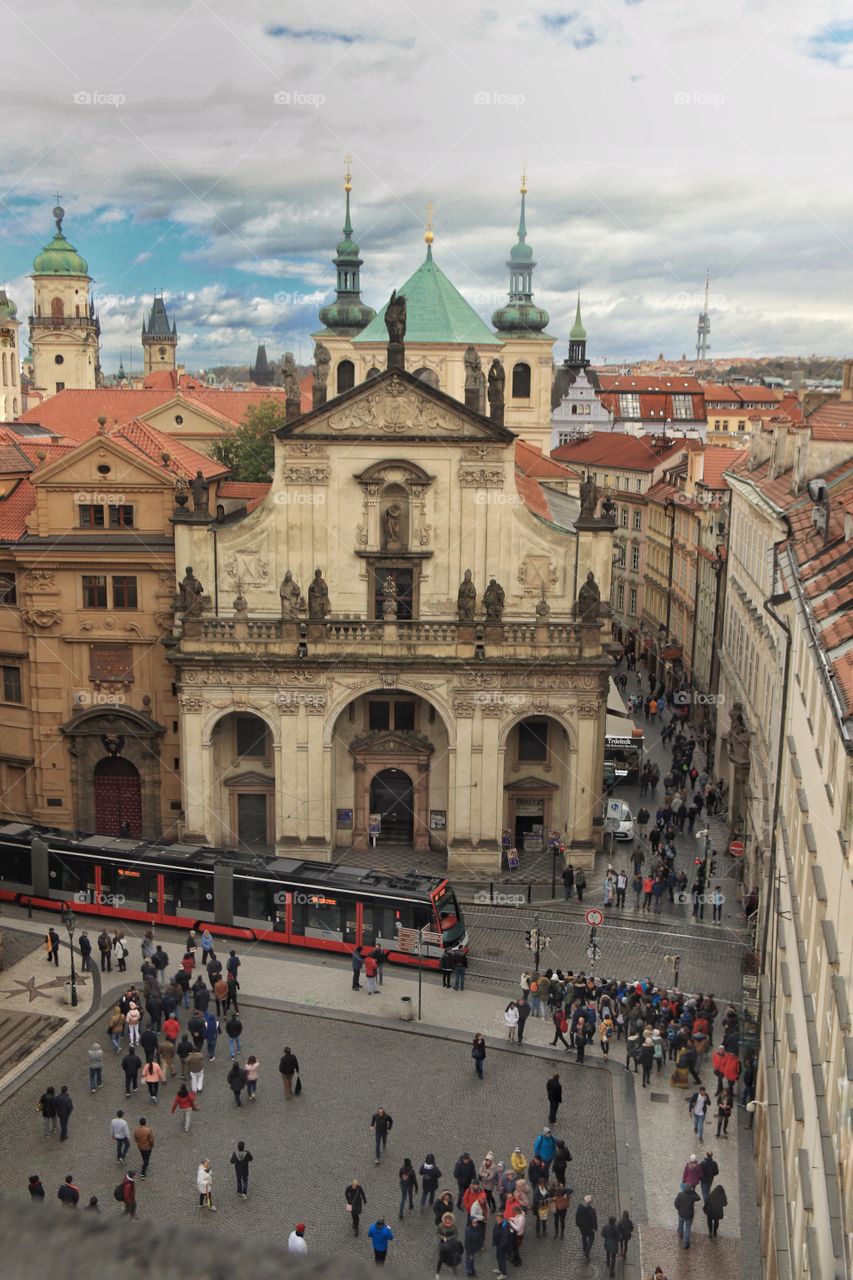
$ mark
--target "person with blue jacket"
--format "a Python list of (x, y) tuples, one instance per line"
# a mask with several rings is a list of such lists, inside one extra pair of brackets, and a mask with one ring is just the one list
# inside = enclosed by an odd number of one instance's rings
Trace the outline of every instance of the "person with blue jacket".
[(385, 1222), (384, 1218), (380, 1217), (370, 1226), (367, 1233), (373, 1247), (375, 1264), (384, 1265), (386, 1260), (389, 1242), (394, 1238), (393, 1233)]
[(556, 1141), (549, 1127), (545, 1127), (540, 1135), (535, 1139), (533, 1150), (535, 1156), (542, 1160), (545, 1167), (546, 1182), (550, 1172), (550, 1166), (556, 1153)]

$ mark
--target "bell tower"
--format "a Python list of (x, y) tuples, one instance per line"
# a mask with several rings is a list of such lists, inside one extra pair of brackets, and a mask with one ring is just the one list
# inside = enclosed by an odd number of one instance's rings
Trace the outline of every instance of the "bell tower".
[(154, 296), (150, 314), (147, 323), (143, 316), (142, 339), (145, 375), (160, 371), (174, 371), (176, 367), (176, 349), (178, 338), (175, 320), (170, 325), (162, 293)]
[(47, 396), (65, 389), (93, 389), (100, 385), (99, 322), (94, 310), (90, 291), (91, 279), (86, 261), (63, 235), (64, 210), (58, 203), (52, 212), (57, 226), (55, 236), (34, 259), (32, 276), (34, 284), (34, 310), (29, 320), (34, 386)]

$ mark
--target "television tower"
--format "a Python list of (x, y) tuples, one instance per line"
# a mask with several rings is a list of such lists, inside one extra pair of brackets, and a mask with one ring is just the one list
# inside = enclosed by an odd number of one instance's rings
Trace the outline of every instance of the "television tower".
[(703, 310), (699, 314), (697, 329), (697, 338), (696, 353), (698, 361), (703, 362), (707, 360), (707, 356), (710, 349), (710, 335), (711, 325), (709, 311), (709, 294), (710, 272), (708, 267), (706, 275)]

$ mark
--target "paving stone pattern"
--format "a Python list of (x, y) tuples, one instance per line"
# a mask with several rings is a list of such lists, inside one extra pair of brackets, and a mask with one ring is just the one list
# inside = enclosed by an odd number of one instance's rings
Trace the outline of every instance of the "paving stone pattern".
[[(405, 1155), (417, 1165), (432, 1150), (444, 1174), (442, 1185), (453, 1189), (452, 1168), (462, 1150), (468, 1149), (478, 1164), (488, 1148), (505, 1161), (516, 1144), (530, 1157), (534, 1138), (547, 1120), (544, 1088), (552, 1062), (490, 1044), (483, 1084), (475, 1078), (468, 1044), (398, 1032), (363, 1023), (274, 1011), (244, 1004), (243, 1054), (256, 1053), (262, 1065), (257, 1102), (237, 1109), (226, 1081), (229, 1064), (227, 1039), (221, 1038), (215, 1063), (206, 1067), (203, 1094), (189, 1136), (169, 1111), (176, 1083), (168, 1081), (160, 1105), (152, 1105), (143, 1087), (126, 1103), (119, 1062), (100, 1023), (80, 1035), (9, 1099), (0, 1112), (0, 1133), (7, 1154), (15, 1143), (27, 1156), (0, 1164), (0, 1189), (10, 1197), (24, 1197), (28, 1173), (39, 1172), (48, 1190), (47, 1214), (62, 1212), (54, 1197), (64, 1174), (73, 1173), (84, 1198), (97, 1194), (105, 1214), (121, 1213), (111, 1194), (121, 1175), (108, 1129), (116, 1108), (123, 1107), (131, 1127), (144, 1114), (154, 1128), (156, 1143), (148, 1179), (139, 1183), (137, 1228), (143, 1234), (145, 1221), (198, 1222), (225, 1236), (261, 1235), (285, 1246), (294, 1223), (304, 1220), (311, 1252), (371, 1258), (365, 1227), (381, 1212), (395, 1233), (388, 1273), (433, 1276), (436, 1256), (432, 1215), (417, 1212), (399, 1223), (398, 1170)], [(575, 1159), (568, 1169), (577, 1196), (591, 1192), (601, 1213), (618, 1212), (612, 1087), (605, 1071), (576, 1069), (559, 1060), (567, 1099), (554, 1132), (566, 1138)], [(562, 1242), (535, 1239), (532, 1215), (523, 1254), (539, 1280), (575, 1275), (585, 1268), (573, 1224)], [(67, 1144), (44, 1136), (35, 1105), (45, 1086), (69, 1084), (75, 1105)], [(343, 1203), (343, 1188), (354, 1174), (364, 1183), (369, 1201), (360, 1239), (355, 1242)], [(304, 1082), (302, 1097), (286, 1103), (276, 1067), (285, 1042), (298, 1054)], [(237, 1198), (229, 1156), (241, 1137), (253, 1153), (248, 1202)], [(374, 1168), (370, 1116), (382, 1104), (395, 1121), (382, 1166)], [(196, 1169), (203, 1156), (212, 1160), (217, 1214), (197, 1208)], [(87, 1090), (86, 1049), (96, 1037), (106, 1050), (105, 1084), (94, 1096)], [(495, 1257), (491, 1249), (479, 1264), (478, 1273), (491, 1276)], [(603, 1255), (582, 1273), (593, 1278), (603, 1266)], [(134, 1146), (126, 1167), (139, 1167)]]

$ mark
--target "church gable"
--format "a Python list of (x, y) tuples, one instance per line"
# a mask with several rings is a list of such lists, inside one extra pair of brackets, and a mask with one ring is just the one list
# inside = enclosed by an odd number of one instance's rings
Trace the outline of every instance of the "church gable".
[(457, 401), (402, 370), (391, 369), (339, 396), (335, 400), (283, 427), (277, 433), (280, 439), (311, 437), (328, 441), (356, 437), (362, 440), (433, 440), (511, 444), (515, 438), (511, 431), (468, 409)]

